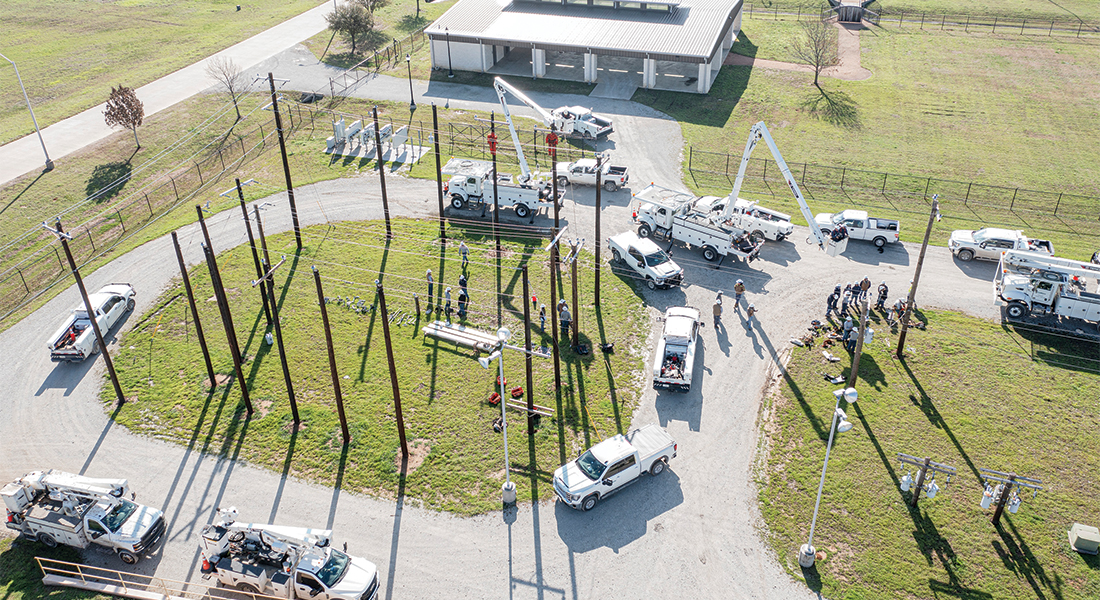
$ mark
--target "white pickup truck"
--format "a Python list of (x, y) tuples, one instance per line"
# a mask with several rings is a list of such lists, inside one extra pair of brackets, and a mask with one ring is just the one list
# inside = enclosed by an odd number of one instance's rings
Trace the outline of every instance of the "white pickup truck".
[(999, 261), (1003, 252), (1011, 250), (1030, 251), (1054, 256), (1053, 244), (1047, 240), (1031, 239), (1024, 235), (1022, 231), (993, 228), (985, 228), (978, 230), (956, 230), (952, 232), (947, 246), (960, 261), (968, 261), (976, 259)]
[[(79, 362), (100, 351), (100, 349), (85, 308), (83, 304), (73, 309), (63, 326), (54, 333), (47, 346), (51, 353), (51, 360), (55, 362), (70, 361)], [(127, 313), (134, 309), (136, 292), (130, 284), (122, 283), (113, 283), (104, 287), (94, 294), (89, 295), (89, 302), (95, 309), (97, 322), (104, 337)]]
[[(764, 240), (782, 241), (790, 236), (794, 230), (790, 215), (763, 207), (753, 201), (737, 198), (726, 219), (722, 224), (729, 228), (735, 228), (748, 232), (754, 243)], [(701, 212), (707, 212), (713, 217), (725, 214), (729, 201), (729, 197), (705, 196), (696, 202), (695, 209)]]
[(656, 476), (663, 472), (671, 459), (676, 457), (677, 444), (665, 430), (654, 423), (635, 430), (625, 435), (619, 434), (592, 447), (575, 460), (556, 469), (553, 478), (555, 492), (559, 499), (574, 509), (587, 511), (593, 509), (600, 500), (634, 482), (644, 473)]
[[(558, 162), (556, 169), (559, 188), (571, 184), (595, 186), (597, 162), (595, 158), (585, 158), (572, 162)], [(612, 166), (605, 157), (602, 165), (601, 184), (604, 189), (609, 192), (614, 192), (621, 188), (626, 186), (629, 180), (628, 167)]]
[(689, 391), (692, 381), (698, 330), (705, 325), (700, 319), (700, 314), (697, 309), (689, 307), (670, 307), (665, 312), (663, 334), (658, 342), (653, 367), (653, 386), (655, 390), (669, 390), (683, 392)]
[(683, 269), (671, 260), (671, 255), (663, 251), (652, 240), (638, 237), (633, 231), (626, 231), (608, 239), (608, 245), (611, 250), (613, 263), (624, 264), (640, 275), (651, 290), (669, 288), (681, 285), (683, 278)]
[(899, 221), (869, 217), (867, 211), (848, 209), (838, 213), (823, 213), (815, 216), (815, 223), (827, 237), (839, 226), (843, 225), (847, 231), (847, 239), (863, 240), (873, 242), (876, 247), (882, 248), (888, 243), (896, 243), (899, 239), (900, 226)]

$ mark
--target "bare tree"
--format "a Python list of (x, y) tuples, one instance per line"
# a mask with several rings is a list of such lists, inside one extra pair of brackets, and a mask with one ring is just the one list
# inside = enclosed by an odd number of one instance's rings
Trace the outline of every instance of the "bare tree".
[(120, 84), (117, 88), (112, 88), (111, 93), (106, 103), (106, 108), (104, 112), (105, 122), (109, 127), (121, 126), (132, 130), (137, 148), (141, 148), (136, 132), (136, 128), (143, 124), (144, 112), (143, 104), (137, 97), (135, 91)]
[(242, 119), (237, 100), (242, 96), (245, 85), (245, 77), (243, 72), (232, 59), (226, 56), (217, 56), (208, 62), (205, 70), (208, 76), (218, 81), (219, 85), (224, 86), (234, 105), (238, 121)]
[(838, 48), (838, 36), (835, 28), (831, 23), (814, 18), (799, 23), (803, 31), (803, 36), (796, 38), (791, 48), (794, 59), (798, 62), (811, 66), (814, 70), (815, 76), (813, 84), (820, 88), (819, 81), (819, 75), (824, 68), (835, 65), (839, 63)]
[(357, 42), (363, 39), (373, 31), (374, 25), (372, 15), (361, 5), (357, 3), (339, 5), (333, 13), (327, 15), (326, 20), (330, 28), (336, 33), (344, 36), (351, 44), (351, 52), (355, 55)]

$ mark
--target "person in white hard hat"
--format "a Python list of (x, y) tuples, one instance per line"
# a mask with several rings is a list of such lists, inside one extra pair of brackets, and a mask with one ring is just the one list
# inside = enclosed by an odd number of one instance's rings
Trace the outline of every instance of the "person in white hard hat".
[(749, 303), (746, 313), (746, 323), (747, 329), (752, 330), (752, 326), (755, 315), (758, 312), (753, 303)]
[(739, 309), (740, 305), (740, 301), (745, 292), (745, 287), (744, 283), (742, 279), (737, 279), (734, 287), (735, 297), (735, 308)]

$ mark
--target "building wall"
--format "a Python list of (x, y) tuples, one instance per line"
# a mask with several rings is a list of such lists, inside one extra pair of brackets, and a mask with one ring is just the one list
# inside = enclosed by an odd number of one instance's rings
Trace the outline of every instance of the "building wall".
[(448, 58), (448, 44), (446, 39), (432, 39), (431, 44), (431, 51), (432, 67), (437, 68), (480, 72), (493, 66), (492, 46), (473, 43), (456, 42), (452, 40), (449, 44), (449, 62)]

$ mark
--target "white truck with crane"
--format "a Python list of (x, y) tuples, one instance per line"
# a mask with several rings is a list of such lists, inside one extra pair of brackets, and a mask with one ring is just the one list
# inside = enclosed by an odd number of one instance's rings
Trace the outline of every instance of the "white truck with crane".
[(502, 105), (505, 109), (505, 115), (509, 114), (505, 98), (505, 92), (509, 92), (533, 110), (538, 113), (545, 126), (559, 134), (576, 136), (591, 140), (595, 140), (601, 136), (607, 135), (613, 131), (613, 123), (611, 119), (594, 113), (589, 109), (578, 106), (562, 107), (549, 111), (540, 106), (524, 93), (497, 76), (494, 80), (494, 87)]
[(1081, 320), (1100, 327), (1100, 293), (1086, 292), (1086, 279), (1100, 279), (1100, 265), (1027, 251), (1009, 250), (1002, 254), (994, 282), (998, 305), (1003, 305), (1006, 316), (1014, 320), (1026, 318), (1030, 314), (1055, 316)]
[[(450, 177), (444, 184), (444, 193), (449, 196), (452, 207), (459, 209), (467, 208), (471, 206), (494, 205), (493, 186), (494, 169), (492, 162), (463, 158), (450, 158), (441, 172)], [(545, 182), (536, 181), (532, 183), (529, 178), (516, 180), (510, 173), (496, 175), (500, 208), (512, 207), (519, 218), (527, 218), (531, 215), (539, 213), (544, 208), (548, 210), (553, 207), (552, 197), (553, 193), (552, 187)], [(559, 189), (557, 201), (563, 203), (564, 192)]]
[[(52, 362), (80, 362), (101, 350), (87, 314), (87, 307), (83, 303), (73, 309), (61, 327), (50, 338), (48, 345)], [(96, 314), (96, 320), (101, 332), (105, 336), (123, 317), (134, 309), (136, 292), (130, 284), (122, 283), (112, 283), (89, 295), (88, 299)]]
[(753, 241), (770, 240), (780, 242), (788, 238), (794, 232), (794, 225), (791, 221), (791, 216), (787, 214), (760, 206), (758, 203), (740, 198), (733, 200), (733, 208), (729, 207), (730, 197), (706, 196), (695, 205), (701, 211), (709, 207), (709, 211), (720, 213), (728, 226), (748, 232)]
[(3, 487), (0, 493), (7, 511), (6, 526), (30, 539), (38, 541), (51, 548), (61, 544), (83, 549), (95, 544), (115, 552), (125, 564), (134, 564), (160, 541), (166, 529), (162, 511), (135, 503), (136, 497), (125, 479), (97, 479), (55, 470), (31, 472)]
[(763, 241), (754, 242), (744, 230), (724, 226), (710, 217), (708, 207), (697, 209), (696, 204), (700, 199), (690, 194), (654, 184), (650, 185), (634, 195), (635, 202), (631, 217), (637, 224), (638, 236), (644, 238), (651, 237), (668, 241), (676, 241), (700, 248), (706, 261), (723, 260), (728, 254), (750, 263), (758, 257)]
[(216, 521), (203, 529), (201, 536), (202, 573), (204, 579), (213, 577), (222, 585), (250, 593), (297, 600), (374, 600), (378, 596), (379, 584), (377, 566), (365, 559), (346, 554), (346, 543), (343, 552), (332, 547), (330, 530), (237, 522), (237, 509), (219, 509)]

